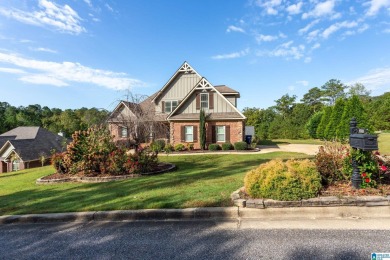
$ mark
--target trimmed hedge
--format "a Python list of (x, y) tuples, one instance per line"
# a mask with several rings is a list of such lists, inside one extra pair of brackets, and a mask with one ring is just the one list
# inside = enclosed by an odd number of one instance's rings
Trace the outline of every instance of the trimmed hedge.
[(216, 151), (221, 149), (220, 145), (218, 144), (209, 144), (208, 149), (211, 151)]
[(184, 145), (185, 144), (178, 143), (180, 144), (175, 145), (174, 150), (177, 151), (184, 151), (186, 149)]
[(253, 198), (265, 198), (288, 201), (294, 201), (316, 197), (321, 189), (321, 176), (317, 171), (314, 162), (307, 160), (289, 160), (285, 163), (280, 159), (276, 159), (260, 165), (258, 168), (247, 173), (244, 180), (246, 192)]
[(223, 143), (222, 146), (222, 150), (229, 150), (233, 149), (233, 145), (230, 143)]
[(249, 147), (248, 146), (246, 142), (238, 142), (234, 143), (234, 149), (237, 150), (245, 150)]

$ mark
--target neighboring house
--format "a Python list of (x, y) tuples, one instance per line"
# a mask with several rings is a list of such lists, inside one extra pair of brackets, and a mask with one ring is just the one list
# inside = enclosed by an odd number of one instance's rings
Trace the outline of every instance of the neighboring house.
[[(224, 85), (216, 86), (212, 85), (208, 80), (200, 75), (186, 61), (183, 64), (160, 90), (142, 102), (138, 104), (130, 102), (121, 101), (113, 111), (108, 120), (110, 131), (117, 141), (124, 140), (134, 137), (132, 134), (137, 127), (132, 127), (128, 122), (134, 122), (139, 126), (139, 122), (153, 121), (156, 123), (150, 126), (150, 137), (157, 139), (163, 138), (173, 145), (181, 143), (193, 143), (195, 148), (200, 148), (199, 133), (199, 127), (200, 109), (204, 109), (207, 115), (206, 126), (206, 143), (223, 143), (227, 142), (234, 143), (239, 141), (243, 141), (245, 116), (237, 109), (237, 100), (240, 96), (239, 92)], [(159, 122), (161, 127), (154, 127), (158, 124)]]
[[(58, 152), (62, 151), (63, 143), (67, 141), (61, 136), (40, 127), (18, 127), (0, 135), (0, 173), (15, 171), (31, 168), (38, 167), (42, 165), (40, 158), (43, 156), (49, 158), (53, 150)], [(47, 163), (48, 159), (44, 162)]]

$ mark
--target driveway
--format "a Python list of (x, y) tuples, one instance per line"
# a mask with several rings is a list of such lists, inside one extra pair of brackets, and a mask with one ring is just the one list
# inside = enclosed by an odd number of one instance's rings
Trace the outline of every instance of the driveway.
[(260, 149), (259, 153), (266, 153), (278, 151), (291, 152), (304, 153), (310, 155), (314, 155), (318, 152), (320, 145), (302, 144), (282, 144), (284, 145), (266, 146), (258, 146), (259, 150)]

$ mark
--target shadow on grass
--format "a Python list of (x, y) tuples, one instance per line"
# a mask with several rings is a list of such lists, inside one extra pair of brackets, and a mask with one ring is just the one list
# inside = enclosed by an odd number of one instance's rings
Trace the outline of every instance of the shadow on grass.
[(179, 168), (173, 172), (157, 175), (105, 183), (74, 183), (47, 185), (38, 185), (32, 184), (26, 187), (21, 187), (18, 191), (0, 196), (0, 215), (38, 213), (91, 211), (154, 208), (177, 208), (223, 206), (231, 206), (230, 193), (242, 186), (245, 174), (253, 168), (273, 158), (270, 157), (251, 155), (240, 156), (214, 155), (207, 155), (203, 156), (171, 157), (163, 160), (173, 162)]

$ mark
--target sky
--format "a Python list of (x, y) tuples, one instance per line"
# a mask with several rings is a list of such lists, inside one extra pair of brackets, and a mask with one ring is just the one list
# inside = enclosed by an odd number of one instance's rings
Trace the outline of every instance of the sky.
[(338, 79), (347, 85), (362, 83), (374, 97), (390, 90), (390, 0), (325, 0), (321, 1), (259, 0), (187, 0), (67, 0), (0, 0), (0, 102), (7, 102), (14, 106), (27, 106), (31, 104), (38, 104), (52, 108), (73, 109), (84, 107), (112, 110), (120, 100), (125, 100), (131, 95), (151, 95), (159, 90), (185, 61), (214, 85), (226, 85), (240, 92), (239, 109), (250, 107), (265, 108), (275, 105), (275, 101), (285, 94), (296, 95), (298, 102), (312, 87), (320, 87), (330, 79)]

